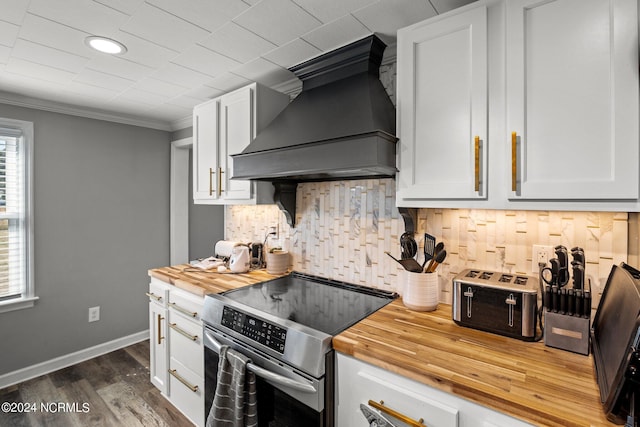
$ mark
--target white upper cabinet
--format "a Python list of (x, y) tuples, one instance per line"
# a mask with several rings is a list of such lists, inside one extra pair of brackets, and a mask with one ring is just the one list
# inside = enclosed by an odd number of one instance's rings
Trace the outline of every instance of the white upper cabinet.
[(234, 180), (230, 179), (233, 175), (233, 164), (231, 155), (240, 153), (246, 148), (255, 136), (255, 123), (253, 115), (253, 90), (250, 86), (222, 97), (220, 107), (220, 136), (221, 170), (223, 175), (220, 179), (224, 187), (221, 191), (226, 199), (251, 199), (251, 181), (245, 180)]
[(254, 83), (194, 107), (193, 124), (193, 195), (195, 204), (240, 204), (273, 203), (273, 186), (266, 182), (254, 182), (246, 180), (233, 180), (233, 162), (230, 156), (241, 152), (251, 143), (258, 133), (272, 121), (289, 103), (289, 96), (258, 84)]
[(398, 31), (397, 98), (397, 109), (399, 148), (398, 198), (403, 205), (411, 205), (412, 201), (438, 199), (487, 199), (488, 141), (488, 106), (487, 97), (488, 75), (487, 40), (487, 7), (478, 7), (467, 11), (413, 25)]
[[(638, 84), (638, 17), (636, 0), (511, 0), (506, 2), (507, 137), (513, 170), (509, 170), (509, 199), (563, 200), (637, 200), (639, 193), (639, 138), (638, 127), (639, 107)], [(516, 137), (511, 141), (512, 131)]]
[(218, 183), (216, 179), (218, 172), (218, 147), (219, 143), (218, 134), (219, 110), (219, 100), (215, 99), (199, 105), (194, 108), (193, 119), (193, 196), (195, 201), (216, 200), (218, 197)]
[(638, 0), (480, 0), (464, 7), (400, 30), (398, 34), (397, 95), (398, 152), (397, 205), (405, 207), (628, 211), (640, 211), (640, 113), (638, 43)]

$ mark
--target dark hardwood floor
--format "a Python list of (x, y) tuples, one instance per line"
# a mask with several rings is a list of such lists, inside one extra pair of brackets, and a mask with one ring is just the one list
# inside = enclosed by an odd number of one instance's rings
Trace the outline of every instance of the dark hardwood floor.
[(139, 343), (46, 375), (0, 390), (0, 426), (14, 427), (59, 426), (63, 427), (72, 426), (84, 427), (89, 426), (172, 426), (192, 426), (193, 424), (168, 402), (150, 382), (149, 375), (149, 341), (144, 341)]

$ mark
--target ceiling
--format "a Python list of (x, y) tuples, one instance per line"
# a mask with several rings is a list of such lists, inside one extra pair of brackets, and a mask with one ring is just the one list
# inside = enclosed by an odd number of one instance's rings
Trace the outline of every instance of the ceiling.
[[(46, 109), (168, 130), (175, 130), (189, 126), (192, 109), (197, 104), (254, 81), (285, 92), (299, 82), (287, 68), (375, 32), (388, 45), (394, 45), (397, 29), (469, 3), (475, 0), (117, 0), (0, 0), (0, 102)], [(128, 52), (121, 56), (112, 56), (93, 51), (83, 41), (90, 35), (106, 36), (127, 45)]]

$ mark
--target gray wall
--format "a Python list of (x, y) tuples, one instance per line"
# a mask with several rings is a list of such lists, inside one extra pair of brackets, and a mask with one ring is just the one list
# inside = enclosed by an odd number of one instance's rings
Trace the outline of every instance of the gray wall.
[[(199, 258), (203, 258), (214, 255), (214, 247), (216, 241), (224, 239), (224, 206), (220, 205), (194, 205), (192, 196), (190, 197), (189, 210), (189, 257), (191, 260)], [(189, 169), (191, 177), (192, 175), (192, 156), (190, 156)], [(192, 194), (192, 181), (190, 178), (189, 183), (189, 194)]]
[[(216, 241), (224, 239), (224, 206), (208, 205), (195, 205), (190, 195), (189, 200), (189, 260), (208, 257), (214, 254), (214, 247)], [(192, 137), (193, 131), (192, 127), (183, 129), (172, 132), (171, 137), (171, 141)], [(193, 166), (192, 157), (192, 152), (190, 149), (189, 166), (189, 194), (192, 195), (192, 170)]]
[[(35, 134), (34, 170), (35, 291), (39, 299), (34, 308), (0, 314), (0, 374), (6, 373), (76, 351), (148, 329), (148, 303), (145, 294), (148, 284), (147, 269), (169, 264), (169, 196), (170, 134), (166, 132), (0, 104), (0, 117), (33, 121)], [(101, 305), (100, 322), (87, 323), (88, 307)]]

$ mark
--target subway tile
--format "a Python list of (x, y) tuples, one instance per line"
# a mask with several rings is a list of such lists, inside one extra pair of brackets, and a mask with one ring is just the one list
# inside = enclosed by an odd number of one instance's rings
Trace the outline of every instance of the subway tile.
[[(383, 253), (389, 250), (395, 257), (400, 255), (399, 237), (404, 231), (404, 223), (395, 206), (395, 183), (392, 179), (341, 181), (319, 183), (301, 183), (298, 187), (297, 225), (294, 230), (289, 227), (284, 216), (276, 206), (226, 206), (225, 211), (225, 238), (244, 241), (263, 241), (268, 228), (275, 223), (279, 224), (281, 245), (291, 251), (293, 266), (296, 270), (382, 289), (401, 291), (402, 268)], [(451, 280), (456, 274), (469, 267), (492, 270), (530, 274), (532, 244), (579, 246), (584, 247), (587, 258), (587, 274), (593, 278), (595, 293), (600, 293), (613, 263), (626, 262), (628, 249), (628, 213), (528, 211), (506, 211), (471, 209), (418, 209), (416, 238), (423, 249), (423, 233), (426, 232), (445, 242), (448, 255), (444, 264), (439, 267), (441, 302), (451, 303)], [(595, 294), (594, 308), (599, 299)]]

